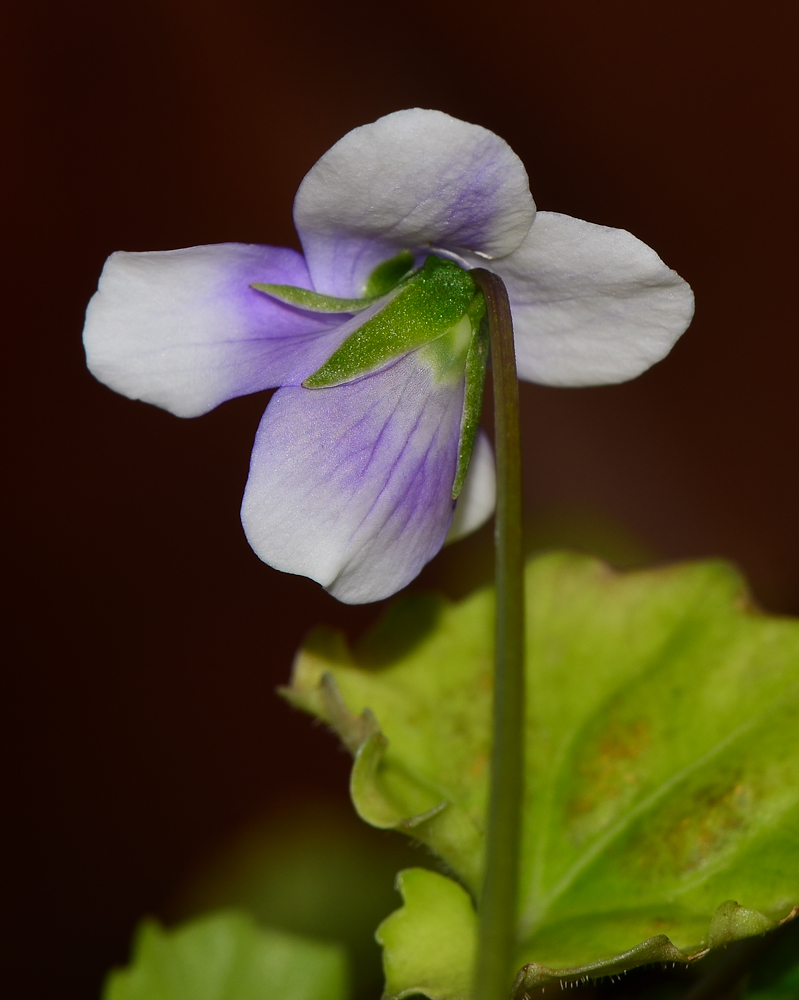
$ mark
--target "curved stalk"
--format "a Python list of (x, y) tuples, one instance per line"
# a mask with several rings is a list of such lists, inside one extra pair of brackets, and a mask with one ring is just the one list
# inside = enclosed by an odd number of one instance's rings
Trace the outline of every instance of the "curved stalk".
[(511, 314), (505, 285), (498, 276), (482, 268), (470, 272), (485, 296), (492, 354), (497, 476), (497, 505), (495, 527), (496, 574), (496, 616), (492, 751), (484, 884), (479, 906), (479, 932), (475, 990), (477, 1000), (507, 1000), (512, 985), (516, 939), (519, 863), (524, 776), (525, 681), (524, 666), (524, 564), (522, 534), (521, 470), (518, 388)]

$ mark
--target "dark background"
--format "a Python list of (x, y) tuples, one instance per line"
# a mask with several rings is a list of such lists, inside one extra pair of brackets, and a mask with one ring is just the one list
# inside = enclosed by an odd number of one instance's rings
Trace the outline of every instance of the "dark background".
[[(291, 221), (292, 196), (307, 169), (346, 130), (401, 107), (434, 107), (490, 128), (507, 139), (526, 163), (538, 206), (632, 230), (693, 284), (698, 299), (695, 323), (667, 360), (632, 384), (588, 390), (523, 389), (526, 483), (531, 520), (561, 524), (556, 541), (580, 541), (579, 520), (618, 525), (663, 560), (725, 555), (745, 568), (758, 600), (770, 610), (799, 613), (797, 244), (796, 5), (789, 2), (610, 0), (422, 4), (153, 0), (124, 4), (89, 2), (8, 4), (4, 59), (4, 278), (5, 528), (9, 722), (4, 801), (13, 845), (3, 853), (12, 956), (1, 974), (13, 997), (95, 998), (104, 969), (125, 957), (131, 927), (143, 912), (161, 911), (193, 863), (239, 824), (292, 794), (345, 793), (348, 762), (328, 737), (273, 697), (305, 632), (320, 620), (362, 630), (377, 608), (342, 608), (309, 581), (277, 574), (257, 561), (244, 540), (237, 516), (251, 441), (267, 396), (231, 401), (204, 418), (189, 422), (114, 395), (85, 372), (80, 339), (83, 311), (111, 250), (162, 249), (232, 240), (297, 245)], [(487, 532), (427, 570), (419, 585), (463, 586), (463, 565), (484, 552)]]

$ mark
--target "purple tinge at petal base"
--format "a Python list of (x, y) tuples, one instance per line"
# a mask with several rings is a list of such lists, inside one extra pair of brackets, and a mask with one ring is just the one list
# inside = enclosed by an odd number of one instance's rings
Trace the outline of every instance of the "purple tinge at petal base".
[(364, 603), (388, 597), (410, 582), (442, 546), (453, 514), (451, 490), (454, 479), (464, 384), (436, 384), (427, 368), (412, 353), (376, 374), (336, 388), (312, 390), (296, 387), (281, 388), (273, 397), (258, 430), (241, 512), (248, 540), (259, 557), (279, 570), (308, 576), (325, 586), (335, 597), (347, 603)]
[(360, 295), (373, 268), (403, 250), (413, 251), (419, 265), (431, 248), (482, 253), (501, 258), (519, 247), (536, 215), (524, 165), (506, 142), (483, 127), (466, 123), (441, 112), (417, 108), (396, 112), (348, 133), (318, 160), (299, 187), (293, 214), (316, 290), (345, 297)]
[(158, 405), (181, 417), (199, 416), (225, 400), (275, 386), (298, 383), (322, 364), (342, 340), (342, 318), (301, 312), (249, 287), (252, 282), (282, 283), (311, 288), (310, 279), (303, 256), (290, 249), (244, 244), (223, 244), (170, 251), (112, 254), (105, 266), (98, 289), (87, 310), (84, 341), (89, 369), (102, 382), (124, 395)]
[(386, 302), (375, 302), (358, 315), (316, 313), (291, 306), (250, 287), (253, 283), (284, 284), (348, 298), (363, 296), (375, 267), (408, 250), (418, 267), (430, 253), (496, 272), (507, 284), (514, 324), (518, 376), (548, 385), (600, 385), (632, 379), (665, 356), (691, 320), (694, 299), (689, 286), (650, 249), (630, 234), (548, 212), (536, 213), (523, 163), (506, 142), (489, 131), (434, 110), (401, 110), (348, 133), (314, 164), (298, 190), (293, 213), (306, 258), (289, 249), (230, 243), (161, 252), (112, 254), (87, 312), (84, 340), (89, 370), (110, 388), (185, 417), (201, 415), (231, 397), (279, 386), (258, 430), (242, 511), (246, 534), (258, 556), (278, 569), (314, 578), (345, 603), (369, 602), (391, 595), (411, 581), (445, 542), (474, 530), (491, 515), (496, 497), (492, 448), (482, 434), (477, 437), (471, 466), (456, 506), (451, 498), (463, 401), (463, 382), (436, 382), (417, 351), (351, 383), (313, 391), (300, 384), (329, 359), (339, 345)]

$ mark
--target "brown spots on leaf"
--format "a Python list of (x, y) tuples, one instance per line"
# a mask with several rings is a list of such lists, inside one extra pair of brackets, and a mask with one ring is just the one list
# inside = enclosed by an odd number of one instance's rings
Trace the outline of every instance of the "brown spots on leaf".
[(647, 721), (641, 719), (625, 724), (615, 722), (600, 742), (599, 747), (599, 759), (607, 764), (628, 760), (633, 760), (639, 757), (649, 744), (650, 738), (650, 727)]
[(633, 853), (637, 858), (637, 867), (645, 868), (652, 876), (657, 870), (668, 876), (693, 876), (711, 863), (748, 828), (756, 811), (755, 794), (751, 785), (738, 773), (715, 782), (702, 785), (682, 796), (666, 811), (645, 826), (642, 832), (643, 841)]
[(640, 759), (651, 743), (651, 728), (648, 720), (640, 718), (627, 721), (613, 719), (581, 754), (576, 766), (580, 777), (577, 791), (569, 803), (567, 821), (573, 837), (579, 841), (601, 829), (616, 817), (620, 809), (633, 797), (641, 782), (641, 768)]
[(486, 771), (488, 763), (488, 755), (485, 753), (480, 753), (475, 756), (468, 770), (471, 777), (478, 778), (482, 776)]
[(700, 790), (693, 799), (693, 808), (670, 830), (665, 832), (677, 870), (688, 872), (704, 866), (727, 845), (729, 841), (747, 825), (752, 802), (751, 787), (737, 779), (730, 787), (710, 786)]

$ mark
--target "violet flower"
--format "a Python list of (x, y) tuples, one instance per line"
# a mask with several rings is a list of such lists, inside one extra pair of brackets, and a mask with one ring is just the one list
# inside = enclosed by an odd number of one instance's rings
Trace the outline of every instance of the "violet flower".
[(494, 469), (490, 445), (477, 427), (485, 357), (480, 325), (482, 297), (467, 274), (470, 267), (487, 267), (504, 278), (512, 305), (519, 377), (551, 386), (585, 386), (630, 380), (665, 356), (691, 320), (694, 299), (688, 285), (630, 233), (535, 209), (523, 164), (504, 141), (489, 131), (431, 110), (398, 111), (346, 134), (308, 172), (295, 198), (294, 218), (304, 253), (262, 245), (228, 244), (149, 253), (113, 253), (87, 311), (84, 341), (90, 370), (117, 392), (158, 405), (181, 417), (197, 416), (236, 396), (277, 386), (256, 435), (241, 514), (247, 538), (260, 559), (283, 571), (310, 576), (348, 604), (379, 600), (406, 586), (446, 541), (472, 531), (489, 517), (494, 507)]

